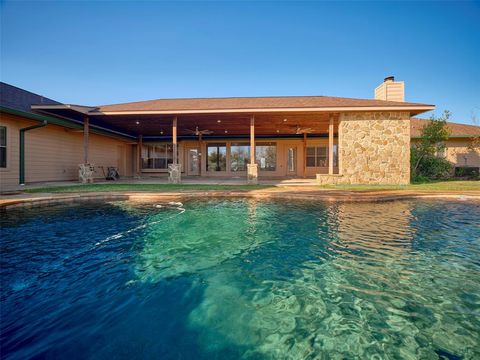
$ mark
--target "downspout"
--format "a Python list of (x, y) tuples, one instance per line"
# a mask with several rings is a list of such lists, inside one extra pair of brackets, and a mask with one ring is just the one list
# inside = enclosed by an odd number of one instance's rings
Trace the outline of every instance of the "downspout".
[(19, 184), (24, 186), (25, 182), (25, 132), (31, 130), (38, 128), (43, 127), (47, 125), (47, 121), (45, 119), (41, 124), (35, 125), (29, 127), (23, 128), (19, 130), (20, 139), (19, 144), (20, 151), (19, 162)]

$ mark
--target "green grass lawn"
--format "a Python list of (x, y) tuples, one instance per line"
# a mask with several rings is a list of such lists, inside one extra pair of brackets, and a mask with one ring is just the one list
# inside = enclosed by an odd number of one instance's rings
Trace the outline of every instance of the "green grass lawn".
[(434, 182), (413, 184), (401, 186), (393, 185), (329, 185), (323, 186), (321, 188), (354, 191), (364, 191), (387, 190), (408, 190), (431, 191), (443, 191), (480, 190), (480, 181), (436, 181)]
[[(204, 191), (216, 190), (239, 191), (245, 191), (271, 189), (280, 189), (272, 185), (223, 185), (179, 184), (145, 184), (103, 183), (101, 184), (95, 184), (55, 186), (27, 189), (24, 192), (33, 193), (65, 193), (88, 192), (111, 192), (134, 191), (163, 192)], [(434, 182), (401, 186), (387, 185), (334, 185), (318, 186), (318, 189), (335, 190), (360, 191), (406, 190), (433, 191), (443, 191), (480, 190), (480, 181), (444, 181), (440, 182)], [(290, 187), (300, 191), (302, 186)], [(313, 187), (309, 186), (310, 190)]]
[(225, 190), (254, 190), (272, 188), (270, 185), (229, 185), (175, 184), (137, 184), (111, 183), (103, 184), (84, 184), (60, 186), (51, 186), (29, 189), (25, 189), (25, 192), (32, 193), (64, 193), (87, 192), (111, 192), (134, 191), (163, 192), (194, 191)]

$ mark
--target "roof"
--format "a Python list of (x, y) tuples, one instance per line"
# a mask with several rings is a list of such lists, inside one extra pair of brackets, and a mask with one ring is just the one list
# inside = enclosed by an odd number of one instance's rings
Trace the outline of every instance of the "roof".
[(191, 112), (195, 111), (199, 112), (232, 111), (259, 110), (268, 111), (294, 109), (298, 111), (305, 110), (340, 108), (387, 108), (409, 109), (418, 108), (423, 110), (430, 110), (434, 105), (425, 104), (364, 99), (347, 98), (323, 96), (288, 96), (282, 97), (238, 97), (216, 98), (196, 98), (174, 99), (163, 99), (98, 106), (97, 111), (102, 113), (135, 112)]
[[(446, 124), (450, 132), (450, 137), (454, 138), (457, 137), (463, 137), (461, 138), (480, 136), (480, 126), (462, 124), (458, 123), (450, 123), (450, 122)], [(412, 118), (411, 121), (411, 137), (414, 138), (420, 137), (421, 133), (421, 129), (430, 121), (428, 119)]]
[(12, 109), (19, 110), (27, 112), (31, 112), (31, 105), (34, 104), (51, 105), (60, 103), (56, 101), (38, 94), (33, 93), (25, 90), (3, 82), (0, 82), (0, 106)]

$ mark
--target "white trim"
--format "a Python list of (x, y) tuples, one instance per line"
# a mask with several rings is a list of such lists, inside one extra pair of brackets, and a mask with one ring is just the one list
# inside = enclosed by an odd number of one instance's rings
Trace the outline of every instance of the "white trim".
[(164, 114), (168, 115), (191, 114), (205, 114), (228, 113), (258, 113), (281, 112), (340, 112), (363, 111), (418, 111), (422, 112), (427, 111), (434, 110), (435, 106), (431, 105), (419, 106), (400, 106), (374, 106), (341, 107), (328, 107), (306, 108), (256, 108), (234, 109), (214, 109), (178, 110), (166, 110), (114, 111), (94, 111), (87, 113), (90, 115), (125, 115), (148, 114)]

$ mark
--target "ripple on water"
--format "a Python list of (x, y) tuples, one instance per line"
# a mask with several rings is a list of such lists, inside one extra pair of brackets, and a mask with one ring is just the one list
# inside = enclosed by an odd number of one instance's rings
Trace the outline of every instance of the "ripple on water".
[(383, 359), (388, 358), (419, 359), (455, 358), (474, 359), (480, 357), (480, 208), (478, 203), (461, 202), (405, 201), (360, 204), (240, 200), (213, 200), (209, 201), (189, 201), (184, 204), (132, 204), (120, 202), (91, 208), (70, 208), (13, 218), (2, 218), (1, 285), (10, 290), (2, 292), (2, 307), (6, 309), (1, 341), (9, 358), (72, 354), (96, 358), (112, 357), (125, 358), (134, 353), (151, 358), (161, 353), (165, 358), (196, 358), (335, 359), (354, 358)]

